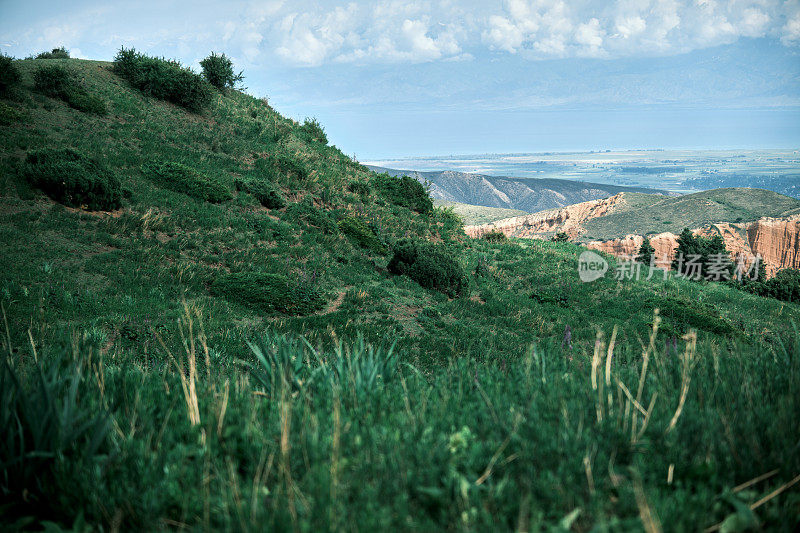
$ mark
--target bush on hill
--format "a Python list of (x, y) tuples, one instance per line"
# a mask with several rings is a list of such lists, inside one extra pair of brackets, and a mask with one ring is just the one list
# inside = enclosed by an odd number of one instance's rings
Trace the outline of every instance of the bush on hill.
[(303, 201), (291, 204), (286, 211), (289, 219), (320, 230), (326, 234), (333, 234), (337, 233), (338, 226), (333, 218), (328, 211), (316, 207), (311, 199), (306, 197)]
[(21, 77), (18, 70), (14, 64), (13, 58), (2, 54), (0, 54), (0, 97), (4, 97), (8, 95), (12, 89), (19, 84)]
[(483, 235), (483, 239), (489, 242), (497, 243), (502, 242), (506, 242), (508, 239), (506, 235), (502, 232), (498, 230), (493, 230)]
[(69, 51), (65, 47), (61, 47), (55, 48), (48, 52), (42, 52), (35, 56), (36, 59), (69, 59), (70, 57)]
[(243, 272), (223, 275), (214, 280), (211, 286), (211, 293), (261, 312), (268, 313), (278, 312), (290, 315), (304, 315), (315, 312), (323, 307), (326, 300), (312, 282), (307, 281), (294, 281), (283, 275), (265, 273)]
[(348, 191), (361, 196), (364, 197), (368, 196), (371, 192), (371, 188), (367, 183), (359, 181), (354, 181), (349, 183), (347, 187)]
[(208, 82), (219, 90), (223, 90), (234, 87), (243, 80), (242, 72), (234, 73), (232, 60), (224, 54), (218, 55), (213, 51), (210, 56), (207, 57), (200, 62), (203, 72), (203, 76)]
[(320, 142), (327, 145), (328, 140), (323, 127), (316, 118), (306, 118), (303, 124), (299, 128), (301, 135), (305, 140), (313, 142)]
[(800, 270), (796, 269), (789, 268), (780, 270), (773, 278), (767, 280), (763, 278), (763, 274), (756, 280), (744, 280), (740, 283), (735, 283), (736, 287), (760, 296), (769, 297), (788, 302), (800, 302)]
[(192, 168), (180, 163), (170, 162), (163, 162), (159, 163), (152, 163), (144, 165), (142, 169), (145, 175), (157, 185), (176, 192), (185, 194), (196, 199), (216, 203), (223, 202), (232, 198), (230, 190), (219, 180), (205, 175)]
[(348, 237), (352, 242), (361, 247), (372, 251), (379, 254), (385, 254), (386, 250), (383, 244), (375, 233), (361, 218), (354, 216), (348, 216), (339, 221), (339, 227), (342, 233)]
[(451, 297), (457, 297), (463, 294), (469, 284), (464, 269), (460, 264), (445, 247), (431, 243), (409, 239), (402, 239), (394, 245), (394, 254), (388, 265), (388, 270), (392, 273), (400, 275), (406, 275), (424, 287), (439, 291)]
[(279, 190), (273, 184), (268, 181), (249, 178), (237, 178), (234, 183), (237, 190), (250, 194), (257, 199), (262, 206), (271, 209), (278, 209), (286, 206), (286, 200)]
[(92, 95), (82, 86), (74, 73), (59, 64), (41, 66), (34, 73), (34, 89), (49, 97), (61, 99), (71, 107), (80, 111), (104, 115), (108, 113), (105, 102), (97, 96)]
[(114, 210), (121, 206), (123, 194), (120, 182), (116, 176), (96, 162), (70, 149), (46, 149), (28, 154), (24, 167), (24, 173), (29, 183), (41, 190), (55, 201), (71, 207), (84, 207), (90, 210)]
[(194, 112), (200, 112), (211, 103), (213, 96), (211, 85), (201, 76), (176, 61), (147, 56), (132, 49), (121, 48), (115, 57), (113, 67), (115, 73), (129, 82), (131, 86), (139, 90), (145, 95), (168, 101)]
[(427, 214), (431, 212), (433, 208), (433, 204), (430, 198), (426, 187), (418, 181), (408, 176), (395, 177), (387, 174), (379, 174), (374, 179), (376, 187), (386, 199), (396, 205), (405, 207), (422, 214)]

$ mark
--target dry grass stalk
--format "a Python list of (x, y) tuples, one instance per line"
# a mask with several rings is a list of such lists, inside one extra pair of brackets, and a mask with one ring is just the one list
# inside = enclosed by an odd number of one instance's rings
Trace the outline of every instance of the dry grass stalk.
[(691, 372), (695, 359), (697, 337), (696, 332), (692, 331), (684, 337), (688, 342), (682, 358), (682, 382), (679, 403), (665, 433), (667, 433), (675, 427), (684, 407), (688, 392), (691, 379)]
[(226, 379), (223, 392), (223, 396), (219, 411), (217, 427), (217, 432), (218, 436), (221, 436), (221, 433), (229, 399), (229, 389), (230, 384), (229, 379)]

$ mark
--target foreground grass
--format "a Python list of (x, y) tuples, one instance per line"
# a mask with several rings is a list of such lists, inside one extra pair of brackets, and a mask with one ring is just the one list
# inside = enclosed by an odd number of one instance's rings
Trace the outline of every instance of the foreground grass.
[[(800, 348), (797, 343), (777, 349), (719, 348), (690, 335), (663, 350), (652, 336), (635, 357), (618, 356), (619, 330), (599, 335), (593, 350), (573, 350), (550, 345), (531, 345), (513, 360), (492, 364), (470, 358), (454, 358), (441, 371), (428, 375), (401, 361), (405, 355), (369, 347), (358, 341), (327, 351), (290, 338), (270, 335), (254, 340), (246, 365), (220, 373), (200, 327), (201, 312), (188, 307), (181, 321), (185, 350), (171, 355), (172, 368), (159, 371), (115, 363), (103, 349), (80, 335), (63, 345), (36, 345), (40, 365), (61, 370), (41, 380), (31, 345), (5, 360), (22, 384), (16, 392), (28, 403), (19, 430), (29, 436), (48, 411), (42, 381), (55, 408), (52, 420), (69, 429), (104, 412), (107, 420), (98, 441), (94, 429), (70, 442), (19, 440), (23, 473), (5, 480), (7, 513), (21, 524), (45, 519), (139, 529), (183, 527), (221, 529), (363, 529), (638, 530), (696, 530), (718, 525), (792, 530), (800, 502), (797, 490), (779, 493), (800, 471), (796, 415), (800, 410)], [(0, 393), (8, 400), (12, 388), (5, 372)], [(24, 500), (14, 493), (14, 481), (28, 488)], [(7, 400), (1, 410), (5, 417), (15, 403)], [(18, 436), (16, 428), (3, 439), (8, 444)]]

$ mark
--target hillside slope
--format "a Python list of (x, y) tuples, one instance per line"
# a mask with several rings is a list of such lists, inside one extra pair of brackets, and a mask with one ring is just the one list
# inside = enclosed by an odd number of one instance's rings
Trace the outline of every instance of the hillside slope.
[(433, 198), (443, 200), (481, 206), (522, 210), (531, 213), (597, 199), (605, 198), (621, 192), (658, 193), (663, 192), (652, 189), (590, 183), (570, 180), (500, 177), (452, 171), (430, 172), (423, 172), (387, 169), (380, 167), (368, 167), (377, 172), (386, 172), (392, 175), (408, 175), (424, 183), (430, 183), (430, 193)]
[(800, 201), (768, 190), (743, 188), (730, 188), (726, 189), (715, 189), (673, 198), (662, 198), (642, 206), (634, 205), (603, 217), (587, 220), (583, 225), (582, 240), (602, 240), (620, 237), (629, 234), (647, 235), (669, 231), (678, 232), (685, 227), (696, 228), (709, 224), (727, 222), (736, 223), (753, 221), (763, 217), (778, 218), (800, 213)]
[[(92, 529), (155, 530), (175, 528), (214, 530), (436, 530), (641, 529), (644, 512), (680, 531), (713, 526), (740, 512), (780, 488), (800, 470), (795, 427), (800, 404), (800, 346), (787, 324), (800, 321), (800, 306), (743, 292), (728, 286), (667, 277), (616, 280), (611, 256), (607, 276), (586, 284), (577, 277), (582, 247), (570, 242), (469, 240), (450, 211), (411, 203), (403, 180), (386, 180), (322, 141), (320, 134), (281, 116), (264, 101), (233, 90), (218, 94), (202, 113), (193, 113), (135, 91), (103, 63), (77, 60), (15, 61), (23, 75), (19, 93), (0, 102), (0, 298), (2, 319), (0, 524), (6, 529)], [(126, 188), (120, 204), (105, 212), (61, 205), (44, 192), (39, 178), (49, 170), (40, 150), (54, 150), (66, 160), (51, 188), (68, 183), (80, 169), (80, 157), (95, 159)], [(32, 90), (32, 72), (42, 65), (68, 67), (107, 108), (107, 115), (87, 114)], [(399, 253), (411, 249), (406, 237), (426, 242), (418, 263), (463, 276), (464, 290), (452, 297), (396, 273)], [(796, 515), (797, 495), (787, 491), (756, 510), (761, 527), (778, 529)], [(759, 486), (740, 492), (733, 488), (760, 476)]]

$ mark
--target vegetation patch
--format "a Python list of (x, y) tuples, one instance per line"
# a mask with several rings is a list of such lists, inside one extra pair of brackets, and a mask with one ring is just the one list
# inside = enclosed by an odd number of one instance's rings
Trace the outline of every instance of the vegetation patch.
[(162, 162), (143, 165), (144, 175), (161, 187), (180, 193), (185, 194), (196, 199), (216, 203), (224, 202), (232, 198), (231, 192), (226, 185), (219, 180), (205, 175), (194, 169), (180, 163), (172, 162)]
[(422, 214), (426, 214), (431, 212), (433, 208), (433, 204), (431, 199), (425, 186), (413, 178), (406, 176), (395, 177), (388, 174), (382, 174), (375, 177), (374, 182), (378, 191), (388, 200), (393, 204), (405, 207)]
[(122, 48), (114, 58), (113, 71), (145, 95), (168, 101), (194, 112), (199, 112), (208, 107), (213, 98), (212, 86), (201, 76), (183, 66), (177, 61), (147, 56), (138, 52), (134, 48), (128, 49)]
[(320, 229), (323, 233), (330, 234), (336, 234), (338, 227), (335, 221), (328, 211), (316, 207), (310, 199), (306, 198), (302, 202), (291, 204), (286, 211), (289, 219), (294, 221), (303, 223), (305, 225)]
[(65, 47), (61, 46), (63, 47), (54, 48), (50, 51), (42, 52), (35, 56), (35, 59), (69, 59), (70, 57), (69, 51)]
[(325, 303), (325, 299), (312, 281), (294, 281), (283, 275), (266, 273), (243, 272), (224, 275), (217, 278), (211, 285), (212, 294), (249, 307), (259, 312), (268, 313), (280, 312), (289, 315), (304, 315), (312, 313), (322, 308)]
[(49, 97), (61, 99), (71, 107), (80, 111), (102, 115), (107, 115), (107, 110), (105, 101), (98, 97), (89, 93), (81, 84), (75, 74), (62, 65), (54, 64), (40, 67), (34, 73), (34, 86), (36, 90)]
[(496, 243), (507, 242), (508, 238), (503, 232), (497, 230), (493, 230), (483, 235), (483, 239), (489, 242)]
[(406, 275), (424, 287), (439, 291), (451, 297), (457, 297), (463, 294), (469, 284), (463, 267), (453, 256), (447, 247), (427, 242), (410, 239), (402, 239), (394, 245), (394, 254), (388, 265), (388, 270), (393, 274)]
[(45, 149), (28, 154), (24, 167), (24, 173), (29, 183), (42, 191), (55, 201), (71, 207), (83, 207), (89, 210), (114, 210), (121, 206), (123, 193), (120, 181), (113, 173), (98, 163), (75, 151), (68, 149)]
[(7, 97), (15, 87), (19, 84), (21, 77), (12, 57), (0, 54), (0, 97)]
[(0, 125), (9, 125), (16, 124), (20, 122), (24, 119), (25, 115), (24, 113), (7, 104), (0, 102)]
[(386, 254), (386, 249), (374, 231), (361, 218), (354, 216), (348, 216), (339, 221), (339, 228), (343, 234), (347, 236), (352, 242), (361, 247), (372, 251), (379, 254)]
[(218, 55), (212, 51), (211, 55), (202, 60), (200, 63), (202, 70), (203, 76), (208, 82), (219, 90), (223, 90), (234, 87), (243, 80), (243, 72), (235, 73), (231, 59), (224, 54)]
[(323, 144), (327, 144), (327, 137), (323, 127), (316, 118), (306, 118), (299, 129), (302, 138), (311, 142), (319, 142)]
[(659, 307), (661, 315), (666, 321), (664, 332), (679, 336), (684, 334), (690, 329), (694, 329), (712, 332), (722, 336), (733, 336), (738, 334), (732, 323), (720, 315), (718, 311), (712, 306), (688, 300), (671, 297), (666, 297), (657, 302), (654, 300), (650, 302), (655, 307)]
[(237, 190), (250, 194), (257, 199), (262, 206), (272, 209), (278, 209), (286, 206), (286, 200), (277, 187), (268, 181), (251, 178), (238, 178), (233, 182)]
[(764, 279), (763, 269), (756, 280), (743, 279), (741, 283), (734, 282), (737, 287), (757, 295), (776, 299), (788, 302), (800, 302), (800, 270), (788, 268), (780, 270), (773, 278), (768, 279)]

